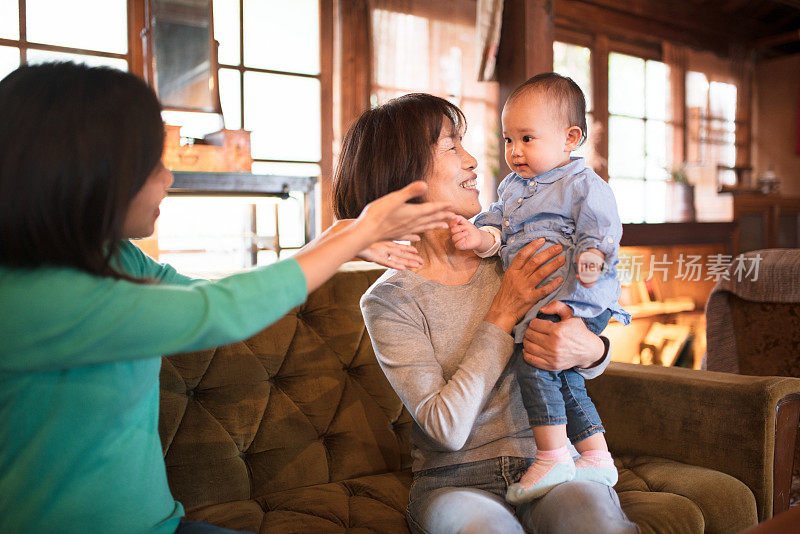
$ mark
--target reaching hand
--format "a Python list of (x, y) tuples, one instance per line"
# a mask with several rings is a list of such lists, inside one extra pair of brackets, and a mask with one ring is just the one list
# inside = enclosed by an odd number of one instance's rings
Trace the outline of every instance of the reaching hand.
[(416, 181), (401, 189), (377, 199), (367, 205), (353, 224), (364, 228), (369, 234), (373, 242), (377, 241), (398, 240), (409, 240), (410, 235), (414, 235), (434, 229), (448, 229), (447, 221), (455, 215), (447, 210), (452, 205), (448, 202), (428, 202), (416, 204), (407, 203), (409, 200), (422, 196), (427, 190), (427, 183), (420, 181)]
[(460, 250), (473, 250), (479, 248), (482, 242), (482, 238), (481, 231), (473, 224), (468, 220), (462, 216), (457, 215), (450, 220), (450, 228), (453, 242), (456, 248)]
[(423, 262), (421, 257), (413, 246), (397, 243), (393, 241), (382, 241), (373, 244), (358, 255), (360, 259), (376, 263), (383, 266), (399, 270), (413, 269), (421, 266)]

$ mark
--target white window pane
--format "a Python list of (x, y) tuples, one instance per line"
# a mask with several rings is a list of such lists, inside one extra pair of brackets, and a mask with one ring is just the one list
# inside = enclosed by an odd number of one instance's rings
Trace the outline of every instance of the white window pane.
[(319, 19), (318, 0), (244, 0), (244, 61), (246, 66), (274, 70), (311, 74), (319, 74)]
[(251, 130), (251, 149), (253, 158), (308, 161), (318, 161), (321, 157), (321, 131), (320, 86), (319, 79), (252, 72), (246, 72), (244, 80), (245, 86), (245, 129)]
[(241, 80), (239, 71), (231, 69), (220, 68), (219, 73), (220, 97), (225, 125), (226, 129), (241, 129)]
[(272, 162), (253, 162), (252, 167), (252, 173), (260, 175), (262, 174), (284, 176), (317, 177), (322, 173), (319, 164), (294, 163)]
[(19, 0), (0, 0), (0, 38), (19, 40)]
[(217, 114), (213, 113), (195, 112), (180, 111), (174, 110), (164, 110), (162, 113), (162, 118), (166, 124), (181, 126), (180, 135), (183, 137), (201, 139), (207, 135), (218, 131), (223, 128), (222, 118)]
[(665, 164), (662, 160), (650, 157), (647, 157), (645, 163), (645, 177), (647, 180), (664, 181), (670, 177)]
[[(646, 151), (648, 162), (652, 162), (662, 170), (655, 175), (666, 178), (666, 171), (662, 168), (667, 165), (667, 150), (668, 146), (667, 135), (668, 127), (663, 121), (649, 120), (646, 123)], [(649, 171), (646, 175), (648, 179), (656, 177)]]
[(592, 136), (593, 119), (593, 115), (587, 113), (586, 119), (587, 125), (587, 130), (585, 142), (570, 154), (574, 157), (581, 157), (585, 158), (585, 162), (588, 167), (592, 167), (596, 159), (595, 146), (595, 140)]
[(645, 183), (643, 180), (620, 179), (610, 178), (609, 184), (615, 196), (621, 222), (624, 223), (640, 223), (644, 221), (645, 217), (644, 187)]
[(643, 178), (645, 169), (644, 152), (644, 120), (611, 116), (609, 120), (609, 175), (618, 178)]
[(239, 0), (214, 0), (213, 7), (214, 39), (219, 42), (218, 55), (218, 60), (220, 64), (240, 65), (240, 25)]
[(735, 165), (736, 155), (736, 149), (734, 143), (729, 145), (723, 145), (719, 146), (718, 160), (718, 164), (727, 166), (732, 167)]
[(19, 67), (20, 63), (20, 56), (19, 49), (10, 47), (0, 47), (0, 80), (4, 78), (15, 69)]
[(611, 52), (609, 56), (609, 113), (637, 117), (644, 117), (645, 107), (645, 60), (631, 56)]
[[(272, 197), (168, 197), (162, 202), (158, 228), (159, 261), (167, 262), (183, 273), (200, 277), (217, 278), (234, 271), (250, 268), (252, 264), (251, 246), (253, 242), (252, 205), (256, 206), (256, 234), (267, 242), (276, 232), (276, 207), (281, 247), (300, 247), (304, 241), (303, 224), (303, 194), (291, 193), (290, 198), (284, 200)], [(273, 263), (277, 258), (273, 251), (258, 252), (258, 264)]]
[(127, 0), (76, 0), (64, 1), (42, 0), (27, 0), (26, 8), (27, 36), (28, 40), (33, 42), (116, 53), (128, 53), (127, 33)]
[(373, 60), (373, 75), (376, 85), (384, 89), (378, 91), (378, 104), (382, 104), (389, 99), (404, 93), (416, 91), (428, 92), (432, 90), (431, 78), (431, 25), (427, 18), (375, 8), (372, 12)]
[(667, 183), (662, 181), (647, 181), (645, 184), (645, 195), (646, 209), (644, 222), (649, 223), (662, 223), (666, 221), (666, 211), (667, 187)]
[(65, 53), (41, 50), (28, 49), (27, 56), (27, 63), (32, 64), (55, 61), (71, 61), (77, 63), (83, 63), (90, 67), (101, 66), (106, 66), (125, 71), (129, 70), (127, 60), (112, 58)]
[(650, 118), (666, 120), (670, 115), (669, 109), (670, 101), (669, 70), (666, 64), (651, 60), (646, 62), (646, 107), (647, 117)]
[(698, 108), (702, 115), (707, 111), (709, 84), (705, 75), (701, 73), (689, 71), (686, 77), (686, 104), (687, 108)]
[(591, 61), (591, 52), (589, 48), (560, 42), (554, 42), (554, 71), (562, 75), (570, 77), (576, 82), (583, 92), (586, 99), (586, 106), (587, 112), (592, 111)]
[(737, 90), (736, 85), (716, 82), (711, 82), (709, 86), (709, 95), (710, 115), (730, 121), (734, 121), (736, 117), (736, 110)]

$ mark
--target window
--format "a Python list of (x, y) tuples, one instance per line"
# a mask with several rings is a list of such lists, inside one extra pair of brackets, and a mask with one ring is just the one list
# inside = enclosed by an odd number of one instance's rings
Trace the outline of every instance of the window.
[(667, 186), (671, 131), (669, 119), (669, 68), (662, 62), (616, 53), (609, 53), (609, 183), (615, 194), (622, 223), (663, 222), (667, 219)]
[(497, 116), (497, 83), (476, 81), (478, 53), (475, 37), (475, 22), (464, 20), (445, 20), (435, 17), (417, 16), (386, 9), (373, 9), (371, 13), (373, 42), (373, 75), (371, 101), (373, 107), (382, 104), (392, 98), (413, 92), (427, 92), (445, 98), (461, 108), (467, 118), (468, 128), (463, 142), (465, 147), (478, 161), (477, 172), (481, 203), (486, 207), (496, 195), (496, 178), (500, 134)]
[(582, 90), (586, 100), (587, 140), (579, 149), (573, 152), (573, 156), (580, 156), (586, 158), (587, 164), (591, 166), (592, 162), (597, 156), (593, 149), (595, 140), (591, 137), (593, 110), (591, 74), (591, 50), (586, 47), (555, 41), (554, 46), (554, 72), (570, 77)]
[(214, 35), (219, 44), (220, 89), (224, 120), (227, 129), (243, 128), (251, 131), (251, 149), (254, 162), (253, 173), (307, 176), (318, 176), (321, 157), (321, 143), (319, 7), (318, 0), (214, 0)]
[[(251, 132), (252, 173), (256, 174), (319, 177), (321, 173), (321, 105), (319, 0), (213, 0), (214, 36), (219, 44), (218, 52), (220, 95), (225, 129), (246, 129)], [(172, 197), (165, 199), (158, 227), (159, 259), (170, 263), (180, 271), (211, 277), (253, 266), (271, 263), (292, 253), (304, 243), (304, 195), (292, 193), (287, 200), (270, 198)], [(279, 231), (279, 251), (274, 250), (273, 237)], [(272, 249), (258, 250), (267, 243)]]
[(55, 2), (51, 0), (0, 0), (0, 80), (23, 63), (34, 63), (58, 60), (69, 60), (93, 65), (104, 65), (128, 71), (129, 54), (127, 33), (128, 23), (127, 17), (128, 11), (127, 0), (76, 0), (68, 2)]
[[(708, 80), (704, 73), (689, 71), (686, 78), (687, 138), (687, 162), (734, 167), (736, 159), (735, 136), (735, 125), (737, 98), (737, 90), (736, 85)], [(736, 185), (735, 172), (729, 171), (722, 178), (722, 182), (727, 185)]]

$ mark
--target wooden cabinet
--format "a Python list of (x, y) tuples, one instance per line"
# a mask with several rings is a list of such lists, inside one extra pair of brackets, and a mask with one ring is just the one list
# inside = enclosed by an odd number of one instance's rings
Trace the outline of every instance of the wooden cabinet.
[(737, 236), (735, 242), (735, 252), (739, 253), (766, 248), (800, 248), (800, 198), (790, 198), (777, 195), (748, 195), (734, 195), (734, 219), (738, 226)]

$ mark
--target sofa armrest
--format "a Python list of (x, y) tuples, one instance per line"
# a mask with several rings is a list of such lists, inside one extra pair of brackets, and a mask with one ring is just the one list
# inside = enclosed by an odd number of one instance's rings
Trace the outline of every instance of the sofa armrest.
[(744, 482), (754, 493), (761, 521), (787, 508), (793, 454), (800, 412), (800, 379), (784, 377), (758, 377), (675, 368), (612, 363), (602, 376), (586, 383), (603, 421), (610, 450), (616, 454), (657, 456), (724, 472)]

